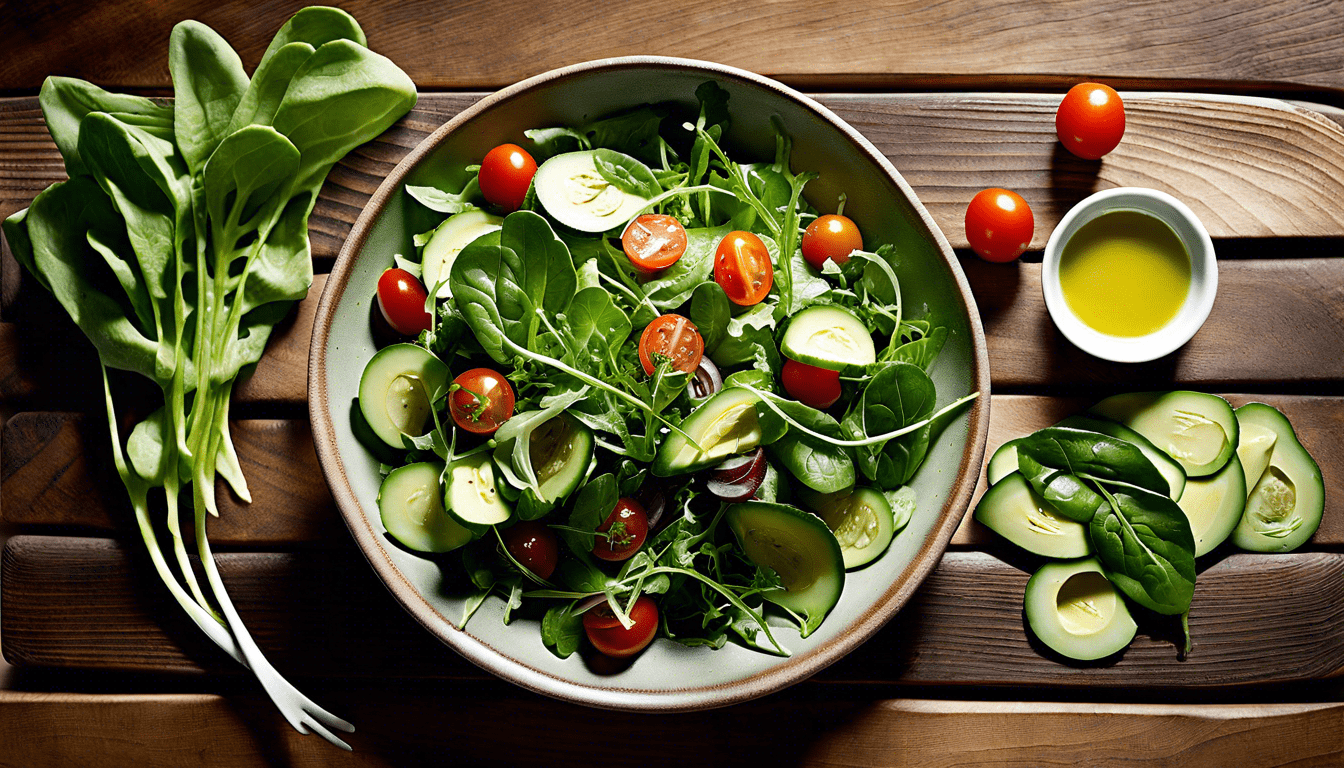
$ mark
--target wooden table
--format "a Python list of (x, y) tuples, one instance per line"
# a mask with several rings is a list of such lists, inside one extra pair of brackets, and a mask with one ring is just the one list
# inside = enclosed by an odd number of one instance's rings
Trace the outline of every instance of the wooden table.
[[(846, 8), (793, 1), (754, 7), (695, 0), (680, 4), (356, 2), (343, 3), (364, 25), (371, 47), (402, 65), (424, 92), (417, 108), (380, 139), (354, 152), (331, 173), (310, 228), (318, 278), (249, 381), (236, 390), (233, 433), (255, 501), (248, 507), (220, 489), (221, 518), (210, 522), (224, 576), (246, 621), (271, 659), (318, 702), (358, 724), (353, 755), (292, 731), (238, 667), (198, 636), (149, 573), (109, 459), (92, 349), (4, 251), (0, 301), (1, 536), (9, 536), (0, 565), (0, 647), (10, 665), (0, 695), (0, 765), (400, 765), (424, 762), (713, 764), (755, 759), (819, 765), (1109, 765), (1138, 759), (1166, 765), (1336, 765), (1344, 755), (1344, 502), (1344, 128), (1344, 6), (1256, 0), (1112, 3), (1035, 0), (876, 1)], [(811, 91), (890, 155), (958, 250), (986, 325), (994, 389), (989, 449), (1119, 389), (1190, 387), (1274, 403), (1288, 414), (1325, 474), (1328, 504), (1320, 531), (1300, 552), (1279, 557), (1218, 552), (1202, 567), (1191, 617), (1195, 653), (1178, 663), (1170, 633), (1144, 631), (1116, 664), (1070, 666), (1046, 657), (1023, 630), (1024, 561), (968, 519), (940, 566), (896, 620), (856, 652), (815, 679), (764, 700), (716, 712), (658, 717), (596, 712), (544, 699), (485, 676), (432, 639), (395, 605), (353, 548), (318, 472), (307, 421), (305, 379), (311, 320), (327, 271), (354, 219), (383, 176), (420, 139), (486, 91), (559, 65), (635, 52), (700, 57), (751, 69)], [(988, 265), (964, 250), (963, 207), (980, 187), (1005, 186), (1023, 193), (1035, 211), (1037, 250), (1072, 203), (1101, 188), (1132, 185), (1160, 188), (1187, 202), (1208, 226), (1221, 258), (1220, 296), (1206, 326), (1182, 351), (1137, 367), (1099, 363), (1069, 345), (1049, 322), (1041, 298), (1039, 249), (1012, 266)], [(248, 7), (178, 0), (147, 4), (118, 0), (72, 10), (53, 4), (0, 4), (0, 187), (0, 216), (10, 215), (64, 173), (33, 96), (46, 74), (76, 75), (110, 87), (165, 94), (167, 34), (175, 21), (195, 17), (223, 33), (251, 67), (296, 3), (274, 1)], [(1055, 143), (1052, 115), (1063, 88), (1091, 76), (1122, 88), (1130, 125), (1120, 148), (1100, 162), (1076, 160)]]

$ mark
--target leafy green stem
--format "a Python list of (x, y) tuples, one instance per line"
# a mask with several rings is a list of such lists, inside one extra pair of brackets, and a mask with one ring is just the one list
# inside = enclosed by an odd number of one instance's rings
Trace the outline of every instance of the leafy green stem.
[(773, 401), (774, 395), (744, 384), (736, 384), (736, 386), (756, 394), (765, 405), (780, 417), (794, 429), (820, 440), (839, 447), (857, 447), (880, 444), (918, 430), (965, 404), (979, 397), (979, 392), (973, 392), (949, 404), (926, 419), (916, 422), (897, 430), (857, 440), (842, 440), (811, 429), (791, 417)]

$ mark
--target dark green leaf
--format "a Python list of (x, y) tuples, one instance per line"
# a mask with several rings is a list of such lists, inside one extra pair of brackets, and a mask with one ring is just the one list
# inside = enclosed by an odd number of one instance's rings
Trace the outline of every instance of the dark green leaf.
[(1100, 510), (1106, 507), (1105, 499), (1086, 485), (1081, 479), (1065, 471), (1044, 466), (1027, 454), (1018, 453), (1019, 469), (1035, 491), (1053, 510), (1070, 519), (1085, 523), (1091, 521)]
[(1162, 614), (1182, 614), (1189, 610), (1196, 580), (1194, 551), (1195, 545), (1188, 518), (1176, 503), (1166, 496), (1136, 488), (1118, 490), (1093, 518), (1089, 527), (1090, 538), (1108, 578), (1126, 595), (1141, 605)]
[(705, 353), (711, 355), (726, 335), (729, 322), (731, 318), (731, 304), (722, 287), (716, 282), (705, 282), (695, 288), (692, 294), (689, 315), (690, 322), (695, 325), (704, 341)]
[(595, 150), (593, 155), (594, 163), (600, 175), (609, 183), (625, 192), (651, 199), (662, 193), (662, 187), (647, 165), (632, 157), (610, 149), (600, 148)]
[(1057, 427), (1037, 431), (1023, 440), (1017, 447), (1019, 459), (1025, 454), (1044, 466), (1062, 470), (1079, 477), (1089, 477), (1137, 486), (1153, 492), (1165, 494), (1169, 489), (1167, 481), (1138, 447), (1126, 441), (1086, 430)]
[(567, 658), (578, 649), (584, 633), (583, 629), (582, 616), (572, 613), (572, 605), (562, 605), (549, 608), (543, 618), (541, 626), (542, 643), (557, 656), (562, 659)]

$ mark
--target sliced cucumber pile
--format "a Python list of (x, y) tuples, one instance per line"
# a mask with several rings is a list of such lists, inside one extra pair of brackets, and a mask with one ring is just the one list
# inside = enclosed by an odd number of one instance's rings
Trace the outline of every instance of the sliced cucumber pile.
[(974, 519), (1025, 550), (1041, 556), (1065, 559), (1083, 557), (1091, 552), (1086, 525), (1066, 518), (1053, 511), (1032, 489), (1020, 473), (1013, 471), (987, 491), (974, 511)]
[(1092, 413), (1122, 424), (1139, 433), (1181, 465), (1189, 477), (1200, 477), (1214, 474), (1224, 466), (1237, 449), (1239, 430), (1238, 421), (1227, 401), (1215, 395), (1188, 391), (1127, 393), (1105, 399), (1091, 409)]

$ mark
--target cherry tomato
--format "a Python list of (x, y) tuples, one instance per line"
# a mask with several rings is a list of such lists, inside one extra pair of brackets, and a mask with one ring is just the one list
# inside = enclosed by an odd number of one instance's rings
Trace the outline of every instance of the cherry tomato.
[(1014, 260), (1028, 247), (1034, 233), (1034, 216), (1024, 199), (1014, 192), (999, 188), (990, 188), (981, 191), (973, 198), (966, 212), (965, 226), (967, 239), (975, 252), (987, 261), (1003, 263)]
[(541, 579), (548, 579), (554, 573), (559, 557), (558, 539), (555, 533), (547, 526), (537, 521), (524, 521), (502, 531), (502, 537), (508, 551), (513, 558)]
[(653, 354), (662, 354), (672, 359), (672, 369), (692, 374), (700, 365), (704, 350), (704, 341), (695, 325), (681, 315), (667, 314), (657, 318), (645, 328), (641, 336), (639, 347), (639, 355), (642, 366), (647, 375), (652, 375), (657, 367), (653, 359)]
[(376, 294), (380, 310), (390, 326), (399, 333), (408, 336), (417, 336), (421, 331), (428, 330), (431, 324), (431, 316), (425, 309), (427, 291), (415, 276), (401, 268), (391, 268), (384, 271), (378, 281)]
[(768, 295), (773, 283), (773, 267), (767, 247), (755, 234), (744, 231), (732, 231), (721, 240), (716, 250), (714, 279), (724, 290), (731, 301), (742, 306), (750, 306), (759, 303)]
[(1059, 140), (1070, 152), (1084, 159), (1098, 159), (1115, 149), (1125, 133), (1125, 118), (1123, 102), (1116, 92), (1108, 86), (1097, 83), (1082, 83), (1071, 88), (1062, 101), (1056, 115), (1056, 127)]
[(862, 237), (857, 227), (850, 218), (836, 214), (829, 214), (818, 217), (807, 227), (801, 241), (801, 247), (804, 258), (815, 268), (820, 270), (828, 259), (840, 265), (848, 261), (850, 252), (863, 249)]
[(627, 657), (637, 654), (650, 644), (657, 632), (659, 617), (657, 606), (649, 596), (640, 596), (628, 614), (634, 625), (629, 630), (623, 627), (608, 605), (601, 604), (583, 613), (583, 623), (586, 635), (594, 647), (604, 655), (615, 657)]
[(515, 394), (510, 384), (504, 376), (489, 368), (477, 368), (466, 371), (455, 378), (454, 383), (457, 387), (450, 395), (450, 413), (457, 426), (475, 434), (492, 434), (514, 414)]
[(792, 360), (786, 360), (782, 372), (782, 380), (785, 390), (793, 397), (804, 404), (820, 410), (828, 408), (841, 397), (841, 387), (839, 379), (839, 372), (805, 364)]
[(670, 267), (684, 254), (688, 243), (686, 229), (676, 218), (667, 215), (647, 214), (638, 217), (628, 225), (621, 239), (624, 252), (633, 264), (642, 271), (653, 272)]
[(604, 522), (595, 530), (608, 536), (596, 536), (596, 541), (592, 554), (601, 559), (608, 561), (622, 561), (630, 558), (639, 550), (647, 537), (649, 528), (647, 514), (640, 503), (629, 497), (622, 497)]
[(522, 148), (513, 144), (502, 144), (491, 150), (482, 161), (478, 182), (482, 193), (488, 201), (510, 212), (517, 210), (522, 204), (537, 168), (535, 160)]

